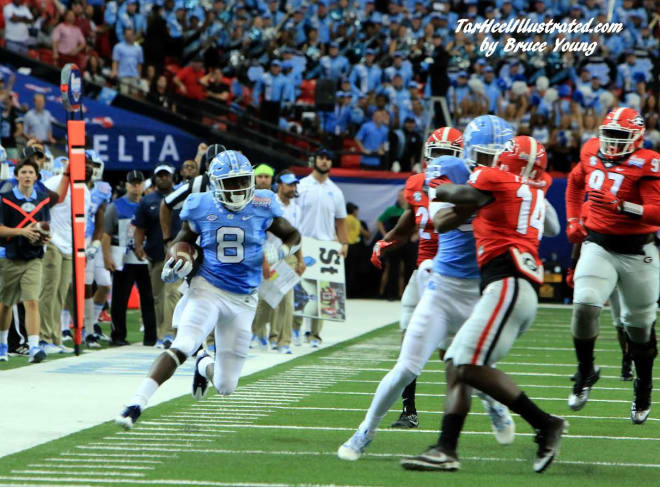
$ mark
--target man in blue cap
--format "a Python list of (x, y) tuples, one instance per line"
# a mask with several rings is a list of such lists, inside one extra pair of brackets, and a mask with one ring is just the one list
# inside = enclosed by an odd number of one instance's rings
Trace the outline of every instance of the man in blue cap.
[(400, 74), (404, 85), (406, 85), (412, 78), (412, 67), (410, 62), (403, 59), (403, 55), (400, 51), (396, 51), (393, 55), (393, 60), (392, 65), (388, 67), (384, 70), (385, 78), (391, 82), (396, 74)]
[[(291, 345), (294, 305), (294, 293), (292, 288), (274, 309), (271, 308), (269, 339), (271, 348), (285, 354), (292, 354)], [(276, 176), (277, 190), (276, 198), (283, 210), (283, 217), (294, 227), (298, 227), (300, 220), (300, 209), (296, 203), (298, 179), (290, 170), (284, 170)], [(300, 276), (304, 273), (306, 267), (301, 248), (296, 253), (285, 258), (285, 262)], [(269, 236), (268, 241), (270, 245), (279, 247), (281, 243), (278, 238)], [(269, 304), (264, 306), (270, 308)]]
[(258, 78), (253, 91), (253, 102), (255, 106), (260, 107), (261, 119), (273, 125), (278, 125), (283, 100), (291, 96), (287, 91), (293, 89), (286, 77), (281, 72), (282, 62), (276, 59), (270, 62), (270, 68), (269, 72), (264, 73)]
[(374, 49), (370, 48), (366, 49), (363, 62), (354, 65), (349, 78), (353, 90), (365, 94), (376, 90), (380, 87), (382, 80), (382, 70), (378, 65), (374, 63), (376, 52)]
[(347, 58), (339, 53), (339, 44), (333, 41), (329, 46), (328, 55), (322, 57), (320, 61), (321, 75), (324, 78), (332, 79), (336, 81), (340, 78), (349, 74), (350, 64)]

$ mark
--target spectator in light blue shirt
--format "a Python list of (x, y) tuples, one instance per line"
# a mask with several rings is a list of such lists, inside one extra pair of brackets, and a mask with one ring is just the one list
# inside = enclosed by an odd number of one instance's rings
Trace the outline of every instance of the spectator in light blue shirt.
[(381, 158), (386, 152), (388, 137), (388, 128), (387, 123), (389, 118), (387, 112), (379, 110), (374, 113), (372, 121), (367, 122), (363, 124), (357, 134), (355, 139), (360, 151), (367, 155), (363, 155), (361, 163), (365, 166), (372, 168), (378, 168), (381, 164)]
[(320, 61), (321, 77), (337, 80), (349, 74), (350, 64), (345, 56), (339, 54), (339, 44), (332, 42), (329, 47), (328, 55), (322, 57)]
[(376, 51), (373, 49), (366, 49), (364, 58), (364, 62), (354, 65), (349, 78), (353, 90), (363, 94), (377, 90), (380, 86), (382, 79), (382, 70), (378, 65), (374, 63)]
[(412, 65), (408, 60), (404, 61), (402, 52), (396, 51), (393, 56), (393, 64), (384, 70), (385, 77), (388, 81), (392, 81), (397, 73), (401, 76), (404, 85), (408, 84), (412, 78)]
[(129, 27), (133, 29), (134, 37), (140, 37), (146, 32), (146, 21), (143, 15), (137, 12), (137, 0), (128, 0), (125, 4), (120, 7), (117, 15), (117, 19), (115, 27), (115, 31), (119, 42), (124, 41), (124, 30)]
[(112, 77), (118, 80), (120, 93), (130, 95), (138, 93), (142, 67), (144, 60), (142, 47), (134, 43), (134, 30), (130, 27), (124, 28), (124, 41), (114, 45), (112, 57), (113, 61), (112, 66)]

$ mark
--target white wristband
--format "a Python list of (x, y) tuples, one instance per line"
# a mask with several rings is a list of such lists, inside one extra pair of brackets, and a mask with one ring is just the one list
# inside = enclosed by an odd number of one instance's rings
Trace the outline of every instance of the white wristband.
[(641, 218), (643, 215), (644, 209), (642, 205), (631, 203), (624, 200), (621, 211), (625, 214), (635, 218)]

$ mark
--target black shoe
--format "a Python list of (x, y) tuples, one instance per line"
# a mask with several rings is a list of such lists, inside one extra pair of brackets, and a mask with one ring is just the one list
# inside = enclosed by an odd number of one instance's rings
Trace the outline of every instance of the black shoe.
[(538, 444), (538, 448), (536, 456), (533, 463), (533, 468), (536, 473), (542, 473), (552, 462), (559, 453), (559, 446), (562, 434), (566, 431), (568, 424), (564, 419), (554, 416), (550, 416), (548, 424), (544, 427), (538, 430), (534, 441)]
[(197, 400), (201, 400), (205, 395), (207, 391), (208, 387), (209, 381), (199, 373), (198, 368), (199, 362), (204, 358), (208, 357), (207, 352), (203, 352), (198, 355), (195, 364), (194, 374), (192, 388), (192, 394), (193, 398)]
[(651, 407), (651, 403), (652, 381), (647, 384), (642, 384), (639, 378), (635, 379), (633, 386), (634, 388), (634, 399), (631, 406), (631, 419), (634, 424), (640, 424), (644, 423), (649, 415)]
[(625, 354), (622, 359), (621, 372), (621, 380), (626, 381), (632, 381), (634, 377), (633, 368), (633, 362), (631, 357)]
[(568, 403), (569, 408), (575, 411), (581, 410), (584, 407), (588, 400), (589, 393), (592, 387), (599, 379), (600, 371), (598, 367), (594, 367), (589, 374), (583, 377), (579, 369), (575, 376), (575, 382), (571, 393), (569, 394)]
[(97, 349), (101, 348), (101, 346), (98, 339), (95, 335), (91, 334), (85, 337), (85, 343), (88, 348), (93, 348)]
[(141, 414), (141, 410), (139, 406), (133, 405), (125, 408), (121, 414), (115, 419), (115, 423), (120, 426), (127, 430), (131, 429)]
[(29, 356), (29, 346), (26, 344), (22, 344), (17, 347), (13, 353), (24, 356)]
[(130, 343), (124, 339), (111, 339), (109, 343), (110, 346), (123, 346), (130, 345)]
[(416, 413), (408, 414), (404, 410), (401, 414), (397, 421), (396, 421), (390, 426), (393, 428), (409, 429), (414, 428), (418, 428), (419, 424), (418, 418)]
[(460, 469), (460, 463), (456, 452), (452, 452), (446, 451), (438, 445), (433, 445), (425, 452), (417, 456), (404, 458), (400, 462), (401, 466), (407, 470), (436, 471), (455, 471)]
[(101, 326), (98, 323), (93, 325), (94, 333), (99, 340), (106, 341), (106, 342), (110, 340), (110, 338), (103, 333)]

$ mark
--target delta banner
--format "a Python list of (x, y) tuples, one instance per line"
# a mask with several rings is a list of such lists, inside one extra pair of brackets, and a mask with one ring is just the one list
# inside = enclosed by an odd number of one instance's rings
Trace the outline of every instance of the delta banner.
[[(110, 106), (90, 98), (83, 98), (83, 109), (87, 134), (91, 144), (90, 148), (96, 150), (104, 162), (106, 170), (150, 170), (160, 162), (178, 166), (185, 160), (195, 156), (199, 139), (178, 128), (132, 112)], [(13, 89), (18, 95), (19, 102), (32, 108), (34, 95), (38, 93), (45, 95), (46, 107), (57, 122), (64, 123), (66, 119), (60, 95), (60, 87), (41, 80), (4, 66), (0, 66), (0, 71), (6, 78), (13, 73), (16, 77)], [(53, 133), (56, 138), (64, 139), (65, 130), (53, 127)]]
[[(346, 202), (352, 202), (359, 207), (358, 218), (367, 223), (372, 239), (377, 232), (377, 224), (378, 218), (386, 208), (396, 203), (398, 191), (404, 188), (407, 179), (412, 173), (393, 173), (381, 171), (362, 171), (350, 169), (333, 169), (330, 174), (331, 179), (337, 184), (342, 191)], [(546, 269), (551, 269), (550, 263), (558, 263), (566, 268), (570, 263), (570, 255), (572, 247), (565, 235), (565, 195), (567, 180), (561, 173), (553, 182), (547, 194), (547, 198), (557, 212), (562, 228), (561, 233), (556, 237), (542, 239), (540, 247), (540, 255), (546, 264)], [(305, 176), (311, 172), (311, 168), (291, 168), (300, 177)]]

